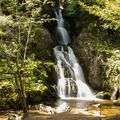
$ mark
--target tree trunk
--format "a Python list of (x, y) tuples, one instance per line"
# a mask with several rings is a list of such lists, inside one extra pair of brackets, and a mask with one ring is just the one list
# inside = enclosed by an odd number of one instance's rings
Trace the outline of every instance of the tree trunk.
[(23, 87), (21, 77), (19, 73), (18, 72), (20, 86), (21, 90), (21, 101), (23, 109), (23, 112), (26, 113), (28, 112), (27, 106), (26, 99)]
[(27, 107), (25, 96), (22, 83), (21, 77), (18, 65), (18, 63), (16, 63), (17, 68), (17, 72), (15, 71), (13, 67), (10, 63), (11, 61), (10, 62), (10, 58), (11, 57), (7, 56), (7, 54), (5, 54), (8, 65), (12, 72), (14, 76), (16, 85), (17, 92), (19, 96), (22, 106), (23, 112), (26, 113), (28, 112)]
[(28, 112), (27, 107), (25, 96), (22, 83), (21, 76), (20, 77), (18, 72), (17, 74), (15, 73), (14, 72), (15, 81), (18, 94), (22, 105), (23, 112), (26, 113)]

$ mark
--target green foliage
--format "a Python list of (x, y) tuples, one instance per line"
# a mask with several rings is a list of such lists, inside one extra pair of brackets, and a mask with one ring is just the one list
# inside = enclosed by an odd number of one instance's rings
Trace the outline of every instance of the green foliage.
[(79, 0), (69, 0), (66, 7), (67, 14), (71, 16), (73, 16), (77, 13), (76, 12), (80, 11), (78, 9)]
[(14, 85), (12, 81), (8, 80), (0, 80), (0, 102), (1, 100), (0, 105), (0, 110), (5, 109), (10, 109), (11, 105), (12, 105), (11, 102), (13, 102), (17, 100), (18, 99), (18, 95), (16, 94)]
[[(120, 6), (119, 8), (120, 1), (118, 0), (106, 0), (108, 1), (102, 0), (86, 0), (82, 1), (78, 0), (69, 0), (67, 3), (67, 4), (65, 9), (67, 16), (72, 17), (72, 18), (74, 21), (76, 25), (76, 26), (80, 26), (82, 25), (86, 28), (88, 24), (89, 24), (93, 26), (89, 26), (89, 29), (94, 27), (94, 25), (101, 27), (102, 29), (106, 29), (110, 28), (112, 30), (119, 31), (120, 29), (120, 18), (119, 20), (120, 12)], [(93, 25), (94, 22), (98, 23)]]
[(105, 65), (106, 67), (106, 78), (109, 79), (109, 83), (111, 87), (114, 85), (112, 84), (118, 81), (119, 81), (120, 77), (119, 79), (120, 71), (120, 50), (113, 49), (111, 52), (111, 56), (107, 58), (107, 61)]
[[(102, 53), (104, 56), (104, 60), (102, 60), (103, 70), (105, 71), (103, 71), (105, 74), (104, 78), (108, 81), (104, 81), (108, 83), (106, 84), (109, 84), (109, 87), (113, 88), (112, 87), (113, 85), (117, 78), (118, 80), (119, 76), (120, 70), (119, 72), (120, 64), (120, 50), (119, 48), (120, 46), (118, 46), (114, 44), (110, 45), (112, 44), (110, 43), (109, 42), (110, 37), (108, 37), (105, 41), (104, 38), (105, 37), (104, 34), (106, 33), (99, 33), (98, 35), (94, 35), (91, 40), (91, 45), (92, 49), (90, 50), (97, 51), (99, 53), (100, 53), (98, 57), (100, 60), (101, 58)], [(97, 58), (96, 59), (97, 61)]]
[(21, 69), (22, 73), (22, 77), (24, 81), (23, 82), (24, 86), (27, 92), (28, 91), (35, 90), (43, 92), (43, 91), (47, 89), (48, 84), (46, 84), (46, 83), (49, 78), (50, 80), (49, 75), (46, 70), (44, 66), (45, 64), (48, 68), (51, 67), (53, 68), (54, 64), (51, 62), (52, 63), (48, 62), (34, 61), (33, 61), (29, 59), (27, 60), (26, 60), (23, 68)]
[[(85, 72), (87, 76), (88, 81), (90, 82), (91, 86), (97, 90), (99, 89), (103, 90), (112, 91), (114, 84), (117, 81), (119, 81), (120, 69), (120, 44), (116, 44), (111, 42), (111, 39), (114, 40), (114, 35), (112, 39), (110, 36), (109, 37), (106, 31), (97, 31), (94, 33), (81, 33), (80, 35), (80, 39), (77, 44), (76, 42), (75, 48), (78, 48), (77, 52), (77, 54), (80, 54), (80, 60), (82, 60), (81, 64), (82, 63), (84, 62), (84, 66), (83, 68), (88, 72)], [(118, 41), (118, 39), (115, 40)], [(77, 46), (78, 44), (78, 47)]]
[(96, 0), (95, 2), (90, 5), (87, 5), (87, 3), (85, 3), (81, 1), (80, 0), (80, 5), (83, 9), (87, 11), (91, 14), (97, 16), (104, 21), (104, 24), (102, 26), (105, 28), (110, 28), (115, 30), (120, 29), (120, 18), (119, 20), (120, 12), (120, 6), (119, 8), (120, 1), (118, 0), (110, 0), (106, 1)]
[[(44, 38), (42, 38), (38, 35), (37, 37), (36, 34), (43, 34), (43, 23), (47, 21), (54, 20), (49, 17), (49, 15), (43, 12), (43, 8), (48, 5), (48, 4), (52, 6), (54, 2), (49, 0), (44, 1), (40, 0), (25, 0), (25, 2), (20, 2), (17, 0), (3, 0), (1, 1), (0, 2), (0, 52), (0, 90), (7, 90), (5, 94), (0, 93), (1, 102), (0, 106), (3, 102), (6, 104), (7, 100), (10, 102), (8, 99), (10, 99), (14, 101), (20, 100), (26, 92), (31, 91), (35, 91), (33, 90), (40, 91), (42, 94), (46, 90), (52, 85), (50, 84), (46, 84), (49, 79), (51, 79), (47, 70), (50, 66), (50, 70), (51, 72), (54, 65), (55, 64), (46, 61), (42, 62), (39, 60), (35, 58), (36, 54), (31, 46), (34, 46), (33, 43), (39, 43), (38, 39), (42, 40)], [(9, 88), (13, 91), (10, 93)], [(46, 68), (43, 68), (45, 64)]]

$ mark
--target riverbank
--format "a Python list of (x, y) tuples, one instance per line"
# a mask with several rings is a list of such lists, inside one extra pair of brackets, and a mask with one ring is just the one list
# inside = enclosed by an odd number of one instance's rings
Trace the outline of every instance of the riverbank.
[[(53, 108), (49, 106), (51, 109), (56, 109), (56, 107), (55, 106), (58, 106), (65, 102), (70, 106), (70, 108), (69, 112), (58, 113), (54, 114), (50, 114), (51, 112), (44, 110), (40, 109), (40, 106), (38, 105), (32, 106), (29, 108), (29, 112), (26, 116), (25, 114), (24, 120), (120, 120), (120, 107), (118, 106), (114, 106), (112, 101), (110, 100), (102, 100), (98, 101), (90, 100), (92, 101), (84, 100), (59, 100), (54, 106)], [(20, 111), (10, 110), (8, 111), (0, 111), (0, 120), (8, 120), (8, 117), (15, 114), (19, 116), (21, 116), (24, 114), (19, 110)], [(46, 108), (48, 106), (43, 106)]]
[[(109, 113), (106, 117), (106, 115), (100, 115), (96, 116), (92, 114), (91, 115), (89, 111), (80, 110), (72, 108), (70, 112), (66, 112), (57, 114), (49, 114), (45, 112), (43, 112), (39, 110), (30, 110), (28, 114), (25, 116), (23, 120), (120, 120), (120, 114), (118, 110), (114, 116), (111, 112), (111, 116)], [(5, 112), (1, 112), (0, 115), (0, 120), (8, 120), (8, 116), (11, 114), (15, 114), (13, 113), (17, 114), (21, 112), (19, 111), (9, 111)]]
[(87, 115), (79, 114), (72, 114), (71, 112), (69, 113), (64, 113), (52, 115), (45, 114), (41, 114), (37, 112), (32, 112), (28, 114), (24, 120), (120, 120), (120, 115), (116, 115), (107, 117), (95, 117)]

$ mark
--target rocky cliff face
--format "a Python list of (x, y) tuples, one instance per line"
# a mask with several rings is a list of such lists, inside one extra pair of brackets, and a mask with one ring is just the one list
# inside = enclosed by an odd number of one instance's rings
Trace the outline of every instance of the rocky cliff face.
[(36, 33), (34, 35), (35, 39), (34, 37), (35, 40), (30, 43), (30, 47), (29, 48), (30, 50), (29, 51), (34, 53), (35, 54), (35, 58), (40, 59), (38, 60), (43, 60), (47, 61), (51, 60), (53, 55), (52, 54), (52, 49), (53, 41), (50, 34), (46, 28), (42, 27), (42, 30), (41, 28), (35, 29), (37, 30), (33, 32)]
[(83, 33), (79, 34), (79, 35), (76, 40), (74, 40), (73, 46), (76, 54), (79, 60), (80, 60), (80, 64), (82, 65), (84, 72), (85, 75), (88, 82), (89, 84), (90, 82), (91, 87), (93, 87), (95, 89), (99, 88), (100, 90), (103, 86), (103, 78), (102, 74), (104, 73), (102, 73), (103, 69), (102, 71), (103, 67), (102, 69), (103, 62), (102, 64), (104, 58), (102, 54), (103, 53), (98, 52), (100, 51), (95, 51), (91, 42), (92, 34), (90, 33)]
[(95, 37), (92, 33), (86, 32), (82, 32), (84, 33), (80, 33), (78, 37), (76, 38), (72, 44), (72, 46), (79, 61), (83, 68), (85, 76), (87, 81), (93, 89), (99, 90), (103, 90), (110, 91), (111, 93), (117, 89), (117, 88), (113, 87), (117, 85), (118, 89), (116, 94), (119, 94), (119, 87), (118, 87), (120, 83), (119, 82), (119, 78), (120, 70), (119, 72), (120, 64), (120, 60), (119, 62), (120, 56), (120, 52), (118, 48), (112, 48), (103, 41), (98, 37)]

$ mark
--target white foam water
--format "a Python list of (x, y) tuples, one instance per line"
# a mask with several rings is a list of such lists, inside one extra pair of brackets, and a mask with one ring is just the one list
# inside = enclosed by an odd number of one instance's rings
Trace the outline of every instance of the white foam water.
[[(90, 98), (88, 99), (94, 98), (92, 91), (88, 85), (86, 84), (84, 76), (82, 69), (77, 60), (73, 51), (71, 47), (68, 46), (68, 43), (70, 43), (70, 38), (66, 29), (65, 29), (63, 16), (62, 15), (62, 11), (61, 6), (55, 13), (57, 20), (56, 36), (57, 40), (60, 45), (61, 46), (56, 46), (54, 49), (55, 56), (57, 61), (57, 67), (56, 72), (57, 70), (58, 80), (57, 89), (59, 97), (63, 99), (68, 98)], [(67, 47), (65, 49), (63, 46), (63, 45)]]
[(65, 52), (61, 46), (57, 46), (54, 48), (54, 52), (57, 60), (57, 70), (58, 78), (58, 82), (57, 86), (58, 94), (62, 99), (69, 98), (95, 98), (92, 92), (92, 91), (88, 85), (86, 84), (83, 72), (81, 67), (77, 61), (77, 60), (71, 47), (68, 46), (67, 48), (67, 52), (66, 50)]

